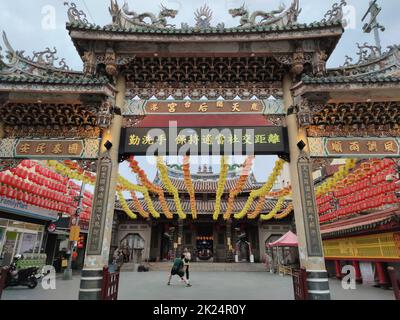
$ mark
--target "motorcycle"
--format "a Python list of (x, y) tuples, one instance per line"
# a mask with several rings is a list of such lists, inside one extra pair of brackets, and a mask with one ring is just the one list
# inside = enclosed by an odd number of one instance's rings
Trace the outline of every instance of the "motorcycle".
[(16, 256), (13, 262), (8, 270), (4, 288), (10, 287), (21, 286), (26, 286), (30, 289), (36, 288), (38, 281), (37, 275), (38, 273), (38, 267), (33, 267), (25, 269), (22, 269), (18, 271), (16, 269), (16, 263), (22, 256)]

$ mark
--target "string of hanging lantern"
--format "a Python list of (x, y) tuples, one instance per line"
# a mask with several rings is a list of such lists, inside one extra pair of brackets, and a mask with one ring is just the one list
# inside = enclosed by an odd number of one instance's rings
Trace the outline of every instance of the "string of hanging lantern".
[(271, 212), (267, 214), (261, 215), (260, 218), (263, 222), (264, 221), (270, 220), (275, 217), (281, 209), (285, 202), (285, 197), (280, 197), (282, 198), (279, 198), (275, 206)]
[(62, 175), (71, 179), (79, 181), (83, 181), (85, 184), (94, 185), (96, 181), (96, 175), (92, 173), (83, 170), (79, 170), (80, 167), (78, 165), (74, 166), (71, 166), (65, 165), (57, 161), (52, 160), (48, 160), (47, 165), (52, 168), (58, 173)]
[[(265, 199), (266, 195), (270, 192), (273, 187), (283, 168), (284, 160), (280, 159), (276, 161), (275, 166), (271, 174), (264, 185), (259, 189), (251, 191), (251, 192), (242, 210), (238, 213), (234, 215), (235, 219), (241, 219), (245, 217), (250, 209), (255, 199), (258, 198), (265, 203)], [(250, 216), (252, 218), (258, 216), (263, 206), (258, 206), (257, 211), (253, 212)], [(257, 213), (258, 210), (258, 214)]]
[(163, 210), (164, 214), (167, 219), (173, 219), (173, 215), (169, 209), (169, 207), (166, 201), (163, 189), (159, 186), (155, 185), (151, 182), (150, 181), (144, 171), (139, 167), (138, 163), (134, 158), (133, 156), (128, 159), (129, 165), (133, 173), (135, 173), (138, 177), (143, 186), (145, 187), (151, 192), (158, 195), (162, 210)]
[(127, 203), (122, 192), (123, 191), (117, 190), (118, 199), (120, 203), (121, 207), (128, 216), (132, 219), (137, 219), (137, 215), (131, 211), (128, 204)]
[(176, 211), (180, 219), (186, 219), (186, 215), (183, 211), (179, 197), (179, 195), (178, 191), (172, 183), (168, 175), (168, 170), (161, 157), (157, 157), (157, 168), (159, 169), (161, 176), (162, 181), (168, 192), (173, 196), (176, 209)]
[[(9, 170), (0, 173), (0, 196), (22, 202), (26, 204), (52, 211), (70, 215), (75, 214), (77, 203), (74, 198), (78, 195), (76, 190), (81, 188), (75, 184), (72, 180), (32, 160), (23, 160), (18, 166)], [(93, 195), (89, 192), (85, 192), (83, 202), (83, 207), (81, 213), (81, 220), (90, 220)]]
[(139, 214), (144, 218), (149, 218), (149, 213), (145, 211), (139, 200), (136, 195), (136, 193), (131, 191), (130, 193), (132, 198), (132, 200), (135, 206), (138, 211)]
[(154, 218), (160, 218), (160, 214), (155, 210), (150, 196), (148, 191), (146, 187), (137, 185), (131, 183), (126, 179), (121, 176), (119, 176), (118, 181), (119, 185), (117, 187), (118, 191), (122, 191), (137, 192), (142, 193), (147, 206), (150, 213)]
[(190, 157), (188, 156), (184, 156), (183, 167), (184, 178), (184, 182), (190, 198), (190, 205), (191, 209), (192, 219), (197, 219), (197, 210), (196, 205), (195, 192), (190, 173)]
[(290, 215), (293, 212), (294, 208), (293, 203), (290, 203), (285, 210), (280, 213), (281, 214), (276, 214), (274, 217), (274, 219), (278, 220), (283, 219)]
[(356, 164), (356, 160), (354, 159), (346, 159), (346, 164), (340, 167), (338, 172), (335, 173), (332, 177), (328, 179), (321, 185), (316, 188), (316, 196), (318, 197), (323, 195), (333, 190), (341, 180), (343, 180), (349, 173), (351, 169), (355, 168)]
[(396, 165), (389, 159), (378, 160), (376, 159), (361, 163), (359, 167), (348, 175), (341, 181), (337, 184), (336, 189), (326, 195), (317, 198), (318, 212), (320, 216), (320, 223), (323, 223), (358, 214), (366, 211), (378, 209), (383, 206), (397, 204), (399, 201), (396, 192), (398, 189), (396, 182), (398, 181)]
[(221, 156), (221, 170), (217, 188), (215, 205), (214, 210), (213, 216), (213, 220), (218, 220), (219, 214), (220, 216), (221, 206), (221, 199), (223, 195), (225, 188), (226, 181), (229, 168), (228, 162), (228, 158), (224, 156)]
[(254, 160), (254, 156), (248, 156), (245, 161), (243, 165), (243, 168), (240, 176), (235, 186), (230, 192), (226, 211), (223, 216), (224, 220), (229, 220), (231, 216), (235, 199), (242, 191), (248, 179), (249, 174)]

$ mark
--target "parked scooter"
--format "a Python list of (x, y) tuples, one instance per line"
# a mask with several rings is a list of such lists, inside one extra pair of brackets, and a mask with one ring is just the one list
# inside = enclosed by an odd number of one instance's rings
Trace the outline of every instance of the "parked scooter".
[(22, 269), (18, 271), (16, 265), (19, 260), (22, 259), (22, 255), (16, 255), (13, 262), (9, 267), (7, 276), (4, 288), (10, 287), (21, 286), (26, 286), (31, 289), (33, 289), (37, 286), (38, 282), (37, 275), (38, 271), (38, 267), (33, 267), (25, 269)]

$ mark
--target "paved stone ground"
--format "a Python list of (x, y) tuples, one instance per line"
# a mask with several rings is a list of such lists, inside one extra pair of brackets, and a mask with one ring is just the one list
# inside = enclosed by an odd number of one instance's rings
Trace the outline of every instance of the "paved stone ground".
[[(193, 286), (189, 288), (185, 287), (176, 276), (173, 280), (171, 286), (166, 286), (168, 273), (162, 272), (139, 273), (127, 272), (121, 274), (119, 296), (119, 300), (190, 300), (194, 299), (203, 300), (292, 300), (293, 296), (292, 281), (290, 276), (283, 277), (265, 272), (266, 273), (255, 272), (251, 273), (231, 272), (205, 272), (193, 273), (191, 281)], [(39, 286), (33, 290), (22, 288), (7, 288), (3, 293), (3, 300), (74, 300), (78, 298), (79, 282), (79, 276), (75, 275), (73, 280), (69, 281), (57, 280), (57, 290), (44, 290)], [(343, 290), (339, 281), (331, 279), (330, 283), (332, 295), (332, 299), (341, 300), (394, 300), (394, 296), (392, 291), (362, 285), (358, 285), (356, 290)]]

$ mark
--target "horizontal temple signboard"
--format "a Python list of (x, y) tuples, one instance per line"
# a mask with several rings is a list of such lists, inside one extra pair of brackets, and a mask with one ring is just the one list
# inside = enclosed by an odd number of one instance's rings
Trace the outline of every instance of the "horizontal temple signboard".
[(125, 128), (122, 133), (121, 139), (120, 154), (125, 155), (183, 155), (187, 154), (194, 155), (261, 155), (284, 154), (288, 154), (288, 141), (286, 128), (273, 126), (269, 127), (245, 127), (223, 128), (184, 128), (172, 126), (168, 128)]
[(42, 139), (0, 139), (0, 158), (17, 158), (50, 159), (97, 159), (99, 151), (99, 140), (97, 139), (70, 140), (66, 139), (65, 140), (49, 139), (50, 140)]
[(389, 157), (400, 157), (400, 147), (399, 139), (393, 138), (308, 138), (310, 149), (310, 155), (313, 157), (325, 157), (329, 156), (336, 157)]
[(277, 115), (285, 115), (285, 109), (282, 99), (272, 99), (260, 100), (134, 100), (128, 101), (125, 107), (124, 115), (167, 115), (172, 114), (176, 115), (197, 114), (254, 114)]

